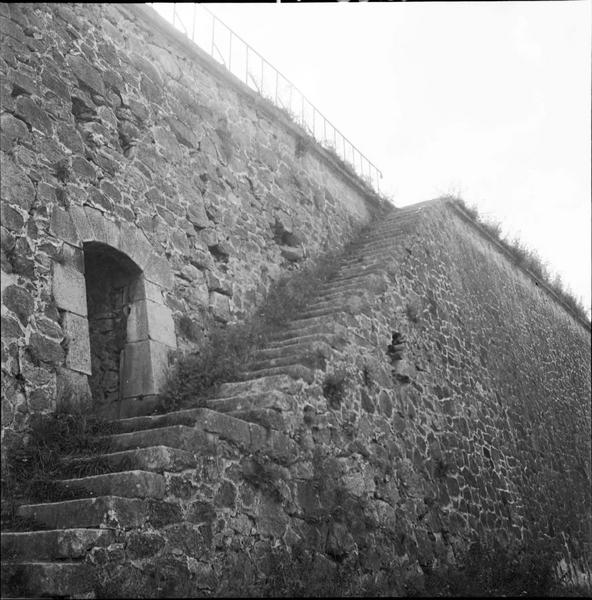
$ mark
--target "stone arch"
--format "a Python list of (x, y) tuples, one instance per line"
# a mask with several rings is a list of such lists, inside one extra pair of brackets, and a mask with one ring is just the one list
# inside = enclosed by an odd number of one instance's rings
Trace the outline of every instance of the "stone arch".
[[(129, 223), (116, 223), (108, 219), (98, 209), (73, 206), (66, 210), (55, 207), (52, 216), (50, 232), (64, 243), (61, 261), (54, 263), (52, 286), (54, 300), (61, 313), (64, 332), (67, 337), (66, 368), (93, 377), (91, 337), (93, 326), (89, 327), (89, 301), (92, 311), (96, 311), (96, 299), (91, 301), (86, 294), (96, 288), (96, 281), (87, 286), (85, 267), (92, 269), (91, 278), (111, 269), (109, 280), (104, 282), (107, 290), (123, 294), (119, 306), (116, 301), (110, 310), (120, 309), (125, 312), (120, 366), (118, 376), (118, 397), (94, 407), (100, 415), (113, 418), (145, 413), (153, 406), (162, 387), (171, 351), (177, 348), (174, 324), (170, 309), (165, 305), (163, 292), (172, 288), (173, 276), (166, 258), (157, 254), (143, 232)], [(108, 264), (102, 271), (100, 267), (102, 259)], [(90, 314), (91, 320), (97, 318), (97, 314)]]

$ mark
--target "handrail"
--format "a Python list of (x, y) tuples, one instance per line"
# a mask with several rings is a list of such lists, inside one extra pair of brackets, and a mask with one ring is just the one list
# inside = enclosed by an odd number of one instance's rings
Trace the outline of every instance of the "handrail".
[[(242, 38), (232, 30), (206, 7), (196, 3), (173, 3), (164, 5), (172, 9), (171, 16), (159, 11), (160, 15), (167, 20), (178, 30), (249, 87), (284, 111), (322, 146), (332, 151), (342, 160), (350, 166), (357, 175), (377, 191), (383, 174), (372, 162), (322, 114), (295, 85)], [(192, 13), (189, 19), (186, 15), (180, 15), (177, 9), (178, 4), (192, 7)], [(153, 8), (156, 3), (149, 3)]]

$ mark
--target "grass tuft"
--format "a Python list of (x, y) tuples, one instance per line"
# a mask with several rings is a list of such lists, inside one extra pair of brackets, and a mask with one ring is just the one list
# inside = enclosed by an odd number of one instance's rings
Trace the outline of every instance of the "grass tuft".
[(512, 256), (518, 265), (529, 271), (555, 293), (567, 306), (590, 326), (591, 322), (586, 309), (581, 301), (570, 291), (566, 288), (559, 275), (552, 276), (543, 260), (536, 251), (530, 248), (522, 241), (517, 238), (510, 240), (502, 235), (500, 223), (483, 217), (475, 206), (470, 206), (460, 197), (451, 195), (442, 197), (454, 202), (477, 223), (494, 237)]
[[(106, 466), (99, 456), (110, 451), (110, 443), (105, 436), (110, 432), (110, 425), (88, 416), (82, 412), (68, 412), (59, 409), (56, 413), (43, 415), (34, 415), (25, 439), (22, 443), (14, 445), (6, 449), (6, 468), (2, 475), (2, 529), (42, 528), (37, 524), (16, 516), (16, 510), (20, 504), (42, 502), (67, 500), (81, 497), (85, 491), (80, 488), (65, 488), (59, 485), (56, 480), (82, 477), (105, 472)], [(92, 461), (71, 462), (67, 460), (76, 457), (93, 457)]]
[[(297, 316), (317, 293), (320, 286), (331, 278), (337, 270), (339, 253), (329, 252), (310, 265), (283, 277), (270, 289), (263, 304), (247, 322), (236, 324), (221, 324), (210, 320), (207, 330), (211, 333), (202, 346), (196, 351), (179, 357), (169, 375), (161, 400), (160, 412), (169, 412), (183, 407), (204, 405), (206, 399), (216, 393), (220, 383), (235, 381), (240, 378), (257, 349), (263, 347), (273, 334), (282, 329), (289, 320)], [(322, 362), (319, 357), (313, 356), (315, 364)]]
[(322, 389), (324, 397), (326, 398), (331, 408), (338, 409), (345, 398), (346, 390), (346, 373), (342, 369), (333, 373), (327, 374), (324, 379)]

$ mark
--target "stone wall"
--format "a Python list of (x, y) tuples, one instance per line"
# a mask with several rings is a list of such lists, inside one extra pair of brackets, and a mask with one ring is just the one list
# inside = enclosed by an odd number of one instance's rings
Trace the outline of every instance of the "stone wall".
[[(308, 422), (312, 445), (335, 484), (365, 506), (359, 537), (349, 528), (361, 554), (381, 555), (382, 569), (387, 566), (391, 535), (397, 536), (396, 553), (402, 578), (405, 566), (417, 572), (461, 559), (471, 541), (506, 546), (532, 543), (533, 539), (561, 540), (567, 555), (580, 557), (582, 568), (591, 573), (590, 474), (590, 330), (570, 314), (461, 211), (443, 203), (427, 204), (419, 227), (404, 232), (386, 277), (377, 277), (374, 290), (360, 294), (356, 314), (343, 316), (340, 320), (348, 342), (329, 359), (328, 375), (321, 375), (301, 400), (310, 410), (292, 423)], [(361, 518), (356, 506), (343, 521), (354, 525)], [(377, 529), (368, 535), (368, 519), (371, 514)], [(337, 397), (334, 391), (341, 380), (345, 384)], [(404, 346), (393, 352), (393, 340)]]
[[(443, 202), (425, 204), (414, 223), (394, 215), (371, 247), (382, 267), (356, 287), (346, 287), (346, 306), (320, 319), (331, 326), (331, 344), (325, 344), (311, 378), (274, 377), (223, 385), (227, 398), (263, 396), (275, 405), (265, 424), (265, 411), (241, 419), (203, 408), (192, 427), (181, 427), (175, 448), (161, 446), (166, 427), (133, 431), (145, 445), (135, 458), (145, 467), (148, 491), (138, 492), (114, 466), (113, 480), (122, 494), (102, 496), (107, 521), (89, 524), (83, 511), (60, 514), (53, 528), (105, 526), (104, 541), (85, 556), (117, 594), (170, 595), (186, 584), (192, 593), (224, 592), (224, 584), (253, 581), (273, 568), (268, 549), (280, 546), (290, 549), (290, 568), (298, 566), (297, 549), (318, 552), (309, 572), (330, 574), (349, 564), (359, 583), (386, 583), (399, 594), (421, 591), (426, 573), (460, 563), (472, 540), (516, 546), (535, 538), (559, 539), (567, 556), (584, 566), (590, 555), (590, 333), (457, 208)], [(145, 16), (145, 9), (100, 5), (5, 5), (0, 6), (2, 93), (2, 399), (3, 443), (20, 438), (32, 413), (49, 411), (68, 399), (90, 405), (87, 378), (92, 372), (97, 290), (128, 290), (109, 307), (116, 320), (104, 332), (114, 368), (125, 317), (122, 393), (140, 403), (158, 391), (170, 350), (197, 347), (207, 334), (208, 317), (222, 322), (244, 319), (260, 303), (271, 282), (324, 250), (343, 245), (380, 205), (323, 151), (313, 146), (302, 153), (301, 132), (204, 57)], [(107, 274), (84, 280), (98, 249), (130, 266), (130, 279), (109, 284)], [(134, 436), (122, 437), (116, 449), (136, 448)], [(350, 268), (363, 263), (363, 256), (349, 256)]]
[[(346, 307), (322, 318), (328, 343), (316, 346), (324, 358), (307, 381), (281, 375), (225, 384), (220, 396), (229, 400), (262, 396), (274, 410), (259, 410), (250, 422), (206, 408), (197, 409), (194, 424), (179, 432), (178, 450), (163, 448), (142, 458), (151, 471), (143, 498), (134, 498), (131, 511), (124, 498), (111, 498), (102, 525), (109, 530), (105, 541), (88, 553), (87, 561), (99, 568), (98, 596), (120, 597), (256, 593), (267, 578), (281, 576), (283, 596), (303, 585), (305, 593), (361, 593), (372, 589), (391, 595), (424, 594), (427, 576), (438, 572), (445, 582), (449, 568), (461, 567), (470, 546), (534, 549), (534, 542), (557, 543), (571, 568), (590, 574), (590, 331), (508, 258), (507, 254), (459, 209), (442, 201), (421, 206), (417, 222), (396, 218), (369, 242), (384, 251), (383, 269), (363, 277), (347, 293)], [(163, 428), (171, 414), (121, 425), (146, 446), (164, 438)], [(133, 439), (122, 436), (116, 449), (136, 448)], [(364, 255), (352, 252), (348, 266), (361, 264)], [(57, 527), (75, 526), (60, 513)], [(298, 321), (303, 336), (308, 325)]]
[[(128, 256), (142, 272), (146, 287), (128, 326), (128, 342), (139, 341), (127, 349), (128, 373), (146, 366), (149, 386), (128, 385), (126, 394), (134, 398), (152, 397), (162, 383), (168, 348), (186, 350), (204, 343), (210, 317), (221, 322), (244, 319), (261, 301), (272, 281), (324, 250), (345, 244), (356, 227), (368, 221), (379, 204), (361, 181), (356, 181), (319, 148), (302, 149), (303, 132), (176, 33), (148, 9), (111, 5), (4, 5), (2, 9), (1, 112), (2, 224), (3, 426), (21, 432), (30, 412), (53, 410), (59, 393), (75, 389), (73, 396), (84, 397), (91, 364), (84, 282), (84, 252), (90, 243), (102, 243)], [(135, 312), (142, 310), (145, 323), (141, 337), (131, 338)], [(162, 331), (173, 317), (174, 332)]]
[[(199, 466), (171, 478), (167, 490), (182, 489), (183, 525), (196, 544), (179, 555), (174, 569), (194, 593), (220, 591), (234, 578), (247, 586), (271, 568), (269, 547), (284, 545), (293, 551), (285, 557), (286, 569), (316, 586), (319, 572), (335, 585), (334, 574), (354, 574), (353, 584), (404, 595), (423, 593), (427, 574), (462, 565), (470, 545), (478, 541), (482, 547), (533, 548), (542, 541), (557, 543), (573, 569), (591, 575), (590, 487), (590, 331), (509, 258), (504, 250), (459, 209), (445, 203), (426, 203), (418, 226), (392, 226), (397, 249), (384, 250), (386, 269), (349, 294), (349, 309), (330, 317), (334, 342), (323, 350), (325, 369), (316, 369), (313, 381), (261, 381), (260, 394), (277, 395), (282, 417), (273, 411), (272, 429), (282, 432), (264, 448), (257, 445), (266, 433), (252, 424), (239, 432), (236, 424), (204, 409), (203, 428), (217, 437), (211, 448), (202, 448)], [(156, 564), (165, 566), (175, 538), (164, 529), (157, 533), (158, 547), (135, 565), (145, 574)], [(297, 551), (301, 548), (319, 553), (309, 572)], [(242, 384), (229, 384), (228, 395), (240, 393)]]

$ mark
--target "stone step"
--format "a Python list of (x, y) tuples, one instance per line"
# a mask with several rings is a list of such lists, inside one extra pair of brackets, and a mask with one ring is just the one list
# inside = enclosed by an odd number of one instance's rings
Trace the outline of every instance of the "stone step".
[[(126, 400), (120, 407), (119, 417), (122, 418), (153, 414), (159, 411), (161, 407), (161, 399), (157, 394), (152, 396), (140, 396), (126, 399)], [(110, 414), (108, 418), (112, 418)]]
[(295, 393), (302, 389), (302, 384), (283, 374), (262, 378), (251, 381), (245, 380), (246, 381), (224, 383), (220, 386), (218, 397), (225, 398), (236, 396), (245, 393), (258, 393), (268, 391), (284, 391), (290, 393)]
[[(325, 307), (315, 308), (312, 307), (302, 311), (299, 315), (299, 320), (317, 317), (324, 317), (330, 319), (334, 315), (349, 310), (348, 301), (344, 300), (342, 303), (334, 302)], [(364, 290), (360, 288), (359, 293), (361, 294)]]
[(374, 265), (372, 268), (366, 268), (353, 271), (339, 279), (332, 280), (320, 287), (317, 298), (322, 298), (324, 294), (339, 291), (348, 291), (352, 289), (359, 289), (360, 287), (364, 287), (366, 279), (370, 276), (384, 272), (384, 265), (380, 265), (380, 267)]
[(137, 469), (159, 473), (166, 471), (171, 472), (176, 472), (195, 467), (197, 463), (195, 455), (191, 452), (163, 445), (153, 446), (104, 454), (98, 457), (77, 457), (63, 460), (69, 469), (81, 474), (100, 474), (108, 472), (117, 472)]
[(3, 598), (60, 597), (81, 597), (86, 594), (92, 593), (96, 583), (93, 565), (87, 563), (62, 561), (64, 562), (22, 562), (10, 563), (2, 562), (1, 594)]
[(415, 220), (406, 222), (403, 229), (403, 224), (396, 224), (392, 223), (386, 225), (380, 229), (364, 235), (355, 241), (348, 249), (348, 254), (351, 255), (358, 253), (363, 253), (367, 246), (371, 244), (389, 241), (398, 236), (399, 238), (406, 237), (409, 233), (417, 231), (417, 226), (418, 220)]
[(351, 276), (351, 272), (353, 269), (357, 269), (362, 273), (376, 263), (382, 262), (389, 253), (384, 251), (377, 252), (370, 254), (360, 254), (353, 256), (346, 260), (342, 261), (340, 267), (333, 277), (325, 283), (328, 285), (341, 281)]
[(339, 278), (334, 279), (328, 284), (333, 288), (344, 283), (350, 283), (354, 280), (382, 271), (389, 262), (392, 262), (392, 257), (383, 255), (379, 258), (374, 258), (354, 264), (345, 265), (339, 274)]
[[(370, 283), (367, 279), (360, 285), (351, 285), (344, 289), (336, 290), (328, 290), (318, 297), (318, 302), (325, 302), (340, 303), (349, 299), (353, 296), (358, 296), (367, 290), (370, 284)], [(379, 277), (384, 275), (384, 268), (378, 271), (372, 274)]]
[(266, 347), (256, 352), (254, 357), (258, 360), (271, 359), (276, 359), (309, 353), (313, 349), (321, 349), (327, 352), (331, 351), (331, 345), (325, 337), (317, 336), (319, 337), (308, 342), (301, 342), (289, 344), (284, 344), (280, 346), (276, 346)]
[(211, 450), (213, 440), (203, 430), (183, 425), (172, 426), (148, 429), (113, 435), (109, 436), (114, 451), (131, 450), (135, 449), (161, 445), (188, 451), (193, 452)]
[(359, 253), (363, 253), (374, 245), (391, 242), (394, 240), (401, 240), (409, 235), (417, 232), (417, 226), (420, 220), (416, 219), (403, 224), (392, 224), (381, 231), (378, 231), (359, 240), (350, 247), (351, 254)]
[(335, 306), (343, 306), (347, 304), (353, 297), (359, 296), (366, 290), (357, 288), (343, 292), (337, 292), (331, 295), (327, 295), (322, 297), (319, 301), (320, 306), (330, 305)]
[(294, 364), (286, 366), (280, 367), (275, 367), (257, 370), (242, 372), (239, 376), (243, 381), (250, 380), (254, 380), (276, 375), (286, 375), (297, 380), (302, 380), (309, 384), (313, 382), (314, 378), (314, 371), (315, 370), (300, 364)]
[(417, 215), (389, 219), (384, 221), (377, 227), (361, 235), (357, 241), (363, 242), (366, 239), (374, 239), (381, 236), (388, 235), (400, 228), (405, 227), (412, 227), (417, 225), (420, 221)]
[(331, 298), (336, 294), (346, 294), (357, 293), (365, 291), (375, 278), (384, 275), (385, 272), (389, 265), (388, 261), (378, 267), (375, 265), (368, 269), (364, 269), (363, 272), (358, 272), (352, 271), (351, 276), (344, 280), (335, 282), (321, 289), (316, 299), (319, 300), (327, 300)]
[(294, 401), (291, 396), (280, 391), (271, 391), (255, 394), (243, 394), (228, 398), (220, 398), (212, 399), (207, 401), (207, 407), (215, 411), (223, 413), (229, 413), (233, 416), (241, 418), (237, 411), (259, 408), (266, 408), (275, 409), (281, 411), (291, 411), (294, 407)]
[(304, 309), (307, 311), (309, 310), (328, 309), (332, 308), (348, 298), (348, 295), (343, 294), (343, 295), (337, 296), (333, 299), (320, 298), (312, 302)]
[(360, 253), (343, 261), (340, 268), (336, 274), (336, 278), (340, 277), (347, 269), (356, 266), (365, 266), (374, 263), (386, 260), (391, 260), (399, 254), (405, 245), (399, 242), (395, 243), (386, 244), (372, 248), (367, 249), (364, 253)]
[(145, 499), (114, 496), (101, 496), (101, 497), (72, 500), (51, 503), (22, 505), (17, 510), (18, 515), (24, 518), (32, 518), (50, 529), (89, 528), (130, 528), (143, 526), (147, 523), (151, 523), (155, 527), (182, 521), (182, 515), (178, 505), (150, 498)]
[(248, 372), (256, 372), (256, 371), (279, 367), (287, 367), (301, 365), (310, 368), (314, 368), (314, 362), (315, 356), (312, 349), (309, 349), (299, 353), (291, 353), (286, 356), (251, 361), (247, 365)]
[(14, 532), (6, 532), (1, 534), (0, 539), (2, 558), (7, 561), (28, 560), (54, 560), (83, 559), (88, 551), (94, 547), (106, 547), (115, 541), (116, 537), (115, 531), (108, 529), (91, 529), (77, 528), (75, 529), (62, 529), (38, 531)]
[(164, 498), (166, 486), (164, 476), (153, 472), (138, 470), (132, 470), (72, 479), (62, 480), (57, 481), (60, 487), (67, 490), (80, 490), (80, 497), (91, 497), (115, 495), (130, 498), (153, 498), (160, 499)]
[(325, 343), (333, 348), (342, 341), (343, 337), (340, 333), (322, 333), (320, 334), (313, 334), (293, 337), (277, 340), (274, 338), (267, 344), (266, 351), (272, 352), (275, 350), (280, 350), (285, 348), (289, 349), (293, 346), (297, 346), (320, 343)]
[(322, 316), (302, 317), (298, 317), (292, 320), (285, 325), (285, 332), (298, 331), (308, 327), (316, 327), (320, 329), (319, 334), (325, 329), (327, 329), (329, 333), (333, 332), (331, 320), (325, 318)]
[(284, 412), (272, 409), (274, 408), (255, 407), (251, 408), (246, 408), (234, 411), (230, 413), (233, 416), (242, 420), (247, 421), (272, 430), (282, 431), (286, 429), (286, 418)]
[[(212, 437), (212, 433), (237, 445), (248, 448), (251, 443), (251, 429), (249, 424), (229, 416), (220, 414), (214, 410), (204, 407), (186, 409), (149, 417), (139, 417), (121, 420), (118, 426), (129, 431), (113, 436), (128, 443), (131, 438), (136, 441), (151, 440), (161, 432), (166, 432), (166, 439), (179, 439), (181, 444), (185, 445), (187, 450), (193, 449), (194, 452), (210, 452), (214, 447), (217, 441)], [(195, 439), (204, 445), (192, 447)], [(257, 438), (262, 432), (255, 432)], [(178, 422), (185, 424), (170, 424)]]
[(395, 235), (381, 240), (374, 240), (358, 247), (352, 254), (344, 258), (342, 265), (345, 265), (357, 262), (362, 259), (367, 259), (383, 256), (399, 249), (405, 244), (406, 236)]
[(285, 341), (291, 343), (295, 340), (311, 336), (321, 336), (334, 334), (343, 326), (327, 319), (321, 321), (317, 320), (303, 325), (296, 323), (287, 325), (282, 332), (275, 333), (271, 342), (281, 342)]
[(419, 213), (418, 211), (409, 211), (405, 209), (399, 209), (396, 213), (392, 213), (377, 221), (377, 225), (369, 228), (369, 230), (361, 234), (361, 236), (367, 235), (371, 235), (375, 232), (380, 232), (388, 229), (398, 224), (405, 224), (415, 222), (417, 222)]
[(328, 289), (334, 290), (337, 289), (342, 289), (353, 286), (357, 288), (364, 288), (368, 279), (372, 276), (380, 273), (384, 271), (387, 265), (391, 264), (394, 260), (390, 257), (386, 258), (382, 257), (379, 261), (367, 262), (349, 266), (341, 272), (341, 277), (330, 282), (322, 291), (323, 293)]
[(193, 427), (200, 419), (202, 411), (202, 407), (188, 407), (181, 410), (176, 410), (162, 414), (131, 417), (110, 422), (110, 427), (112, 427), (117, 434), (129, 433), (137, 431), (182, 425)]
[(360, 287), (347, 293), (343, 293), (335, 297), (331, 300), (323, 300), (319, 302), (319, 306), (313, 305), (304, 310), (299, 314), (298, 319), (301, 320), (312, 318), (319, 318), (326, 319), (330, 321), (332, 317), (344, 312), (350, 312), (355, 309), (356, 303), (352, 304), (352, 300), (363, 297), (369, 288)]
[(399, 243), (410, 235), (416, 233), (418, 230), (418, 225), (419, 221), (415, 221), (414, 223), (410, 223), (403, 226), (391, 226), (389, 229), (358, 242), (352, 246), (352, 251), (362, 253), (385, 244)]

